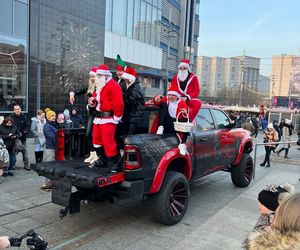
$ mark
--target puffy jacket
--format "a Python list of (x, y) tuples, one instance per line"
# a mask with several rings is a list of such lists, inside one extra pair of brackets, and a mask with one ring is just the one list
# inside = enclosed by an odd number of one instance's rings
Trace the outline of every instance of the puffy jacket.
[(33, 133), (34, 137), (34, 143), (36, 144), (40, 143), (38, 138), (42, 139), (41, 138), (45, 137), (43, 131), (46, 121), (47, 120), (41, 121), (36, 117), (32, 117), (34, 118), (31, 118), (31, 132)]
[(56, 136), (57, 128), (54, 123), (47, 122), (44, 127), (43, 131), (46, 139), (46, 149), (55, 149), (55, 138)]
[[(0, 136), (3, 140), (5, 144), (7, 149), (10, 150), (14, 147), (14, 145), (15, 139), (21, 137), (21, 134), (18, 129), (15, 125), (10, 126), (6, 126), (3, 124), (1, 124), (0, 127)], [(11, 138), (9, 135), (11, 133), (17, 136), (16, 137), (17, 138)]]
[(30, 122), (26, 116), (22, 113), (18, 116), (14, 114), (11, 115), (11, 119), (12, 117), (14, 121), (14, 124), (18, 129), (21, 133), (22, 135), (20, 139), (23, 142), (27, 141), (26, 140), (27, 135), (30, 130)]
[(122, 120), (131, 123), (139, 123), (144, 117), (145, 107), (145, 103), (140, 83), (137, 79), (135, 82), (130, 85), (127, 89), (125, 93), (124, 104), (124, 112)]

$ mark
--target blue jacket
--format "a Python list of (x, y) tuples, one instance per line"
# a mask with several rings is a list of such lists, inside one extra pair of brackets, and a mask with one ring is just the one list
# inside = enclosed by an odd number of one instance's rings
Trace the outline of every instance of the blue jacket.
[(46, 149), (55, 149), (55, 140), (56, 136), (57, 128), (55, 125), (55, 123), (46, 122), (46, 123), (43, 130), (46, 140)]

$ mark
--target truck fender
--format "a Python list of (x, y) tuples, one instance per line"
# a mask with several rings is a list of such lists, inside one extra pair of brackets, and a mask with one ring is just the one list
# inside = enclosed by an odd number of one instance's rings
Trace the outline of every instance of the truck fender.
[(184, 160), (184, 175), (186, 176), (187, 180), (190, 180), (192, 175), (192, 166), (190, 157), (190, 153), (184, 156), (179, 154), (179, 152), (177, 148), (175, 150), (175, 148), (166, 152), (161, 159), (156, 170), (156, 172), (149, 193), (151, 194), (159, 192), (160, 189), (164, 179), (165, 174), (172, 161), (176, 159), (181, 158)]
[[(238, 153), (237, 157), (234, 163), (233, 164), (233, 165), (237, 165), (240, 161), (243, 153), (244, 153), (244, 150), (247, 144), (249, 145), (250, 143), (250, 146), (251, 150), (248, 152), (250, 153), (252, 149), (253, 147), (253, 142), (252, 144), (251, 138), (245, 137), (241, 140), (238, 151)], [(247, 151), (246, 153), (248, 153)]]

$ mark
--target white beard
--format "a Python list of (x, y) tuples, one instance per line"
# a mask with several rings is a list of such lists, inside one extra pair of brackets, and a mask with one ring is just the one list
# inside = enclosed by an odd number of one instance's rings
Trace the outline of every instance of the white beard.
[(184, 71), (179, 70), (178, 73), (178, 77), (180, 81), (185, 81), (187, 79), (188, 75), (188, 70), (184, 70)]
[(100, 76), (102, 77), (97, 77), (95, 80), (96, 92), (100, 92), (105, 85), (106, 84), (106, 80), (105, 76)]

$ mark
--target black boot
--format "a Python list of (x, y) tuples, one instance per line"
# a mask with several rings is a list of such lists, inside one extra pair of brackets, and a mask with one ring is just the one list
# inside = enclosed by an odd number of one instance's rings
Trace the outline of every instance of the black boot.
[(107, 167), (112, 173), (116, 173), (121, 171), (121, 165), (122, 159), (120, 155), (118, 153), (118, 155), (111, 157), (108, 158)]
[(259, 165), (263, 167), (264, 167), (266, 163), (265, 160), (264, 162)]

